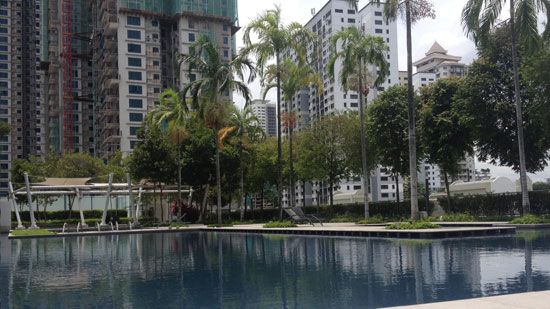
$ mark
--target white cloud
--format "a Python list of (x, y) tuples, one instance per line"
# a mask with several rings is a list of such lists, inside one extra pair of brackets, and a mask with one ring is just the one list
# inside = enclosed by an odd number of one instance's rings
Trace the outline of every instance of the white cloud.
[[(413, 50), (413, 61), (422, 57), (426, 51), (430, 48), (434, 41), (438, 41), (451, 55), (461, 56), (464, 63), (470, 64), (476, 57), (476, 50), (473, 42), (465, 36), (461, 24), (461, 13), (466, 0), (432, 0), (436, 13), (436, 18), (423, 20), (414, 25), (412, 30)], [(311, 18), (311, 9), (315, 8), (318, 12), (326, 2), (321, 0), (281, 0), (277, 1), (239, 0), (239, 25), (244, 28), (251, 20), (264, 10), (272, 8), (276, 2), (282, 9), (283, 22), (287, 24), (294, 21), (304, 24)], [(399, 66), (400, 70), (406, 70), (406, 33), (403, 21), (398, 21), (398, 38)], [(490, 168), (493, 176), (505, 176), (515, 180), (519, 177), (510, 168), (496, 166), (485, 163), (476, 162), (476, 169)], [(528, 175), (535, 181), (541, 181), (550, 177), (550, 168), (543, 172)], [(261, 88), (258, 80), (249, 85), (254, 98), (261, 98)], [(242, 30), (237, 33), (237, 46), (242, 47)], [(268, 100), (276, 101), (276, 92), (272, 91), (267, 95)], [(240, 106), (244, 106), (244, 99), (236, 96), (235, 101)], [(364, 6), (369, 1), (359, 0), (360, 7)], [(503, 19), (509, 16), (506, 12), (503, 12)]]

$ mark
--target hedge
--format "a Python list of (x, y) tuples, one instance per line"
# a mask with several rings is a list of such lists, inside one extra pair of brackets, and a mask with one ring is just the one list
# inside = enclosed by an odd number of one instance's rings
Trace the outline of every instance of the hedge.
[[(369, 202), (370, 216), (379, 216), (387, 218), (409, 218), (411, 214), (410, 211), (410, 200), (401, 201), (398, 206), (395, 201)], [(326, 221), (339, 217), (355, 217), (359, 218), (364, 216), (364, 205), (358, 203), (354, 204), (346, 204), (329, 206), (323, 205), (319, 207), (319, 217)], [(261, 218), (264, 221), (275, 221), (279, 219), (279, 208), (274, 208), (264, 209), (262, 217), (262, 212), (259, 208), (255, 208), (253, 213), (248, 209), (244, 216), (244, 220), (256, 220)], [(222, 214), (224, 222), (229, 221), (233, 222), (240, 220), (240, 211)], [(312, 214), (317, 216), (317, 206), (306, 206), (304, 210), (305, 214)], [(425, 200), (419, 198), (419, 208), (421, 212), (426, 210)], [(207, 218), (206, 222), (216, 222), (216, 216), (213, 214)], [(283, 211), (283, 219), (289, 217)], [(432, 202), (430, 208), (433, 209), (434, 205)]]
[[(47, 211), (46, 216), (47, 220), (67, 220), (69, 217), (69, 211)], [(85, 219), (102, 219), (103, 210), (85, 210), (83, 211)], [(118, 217), (118, 218), (127, 217), (128, 215), (126, 210), (107, 210), (107, 222), (109, 222), (111, 217), (115, 218)], [(23, 211), (19, 213), (22, 221), (30, 221), (30, 211)], [(34, 213), (35, 219), (39, 220), (43, 218), (43, 211), (37, 212), (36, 210)], [(71, 219), (75, 218), (79, 220), (80, 215), (78, 210), (73, 210), (72, 213)], [(17, 221), (16, 217), (15, 212), (12, 211), (11, 216), (11, 221)]]
[[(458, 197), (451, 197), (450, 213), (462, 213), (471, 215), (475, 217), (492, 216), (519, 216), (523, 215), (523, 211), (521, 197), (521, 193), (516, 193), (512, 194), (498, 194), (478, 195)], [(534, 191), (529, 192), (530, 208), (531, 215), (545, 215), (550, 214), (550, 193), (542, 191)], [(440, 205), (448, 212), (446, 198), (439, 198)]]

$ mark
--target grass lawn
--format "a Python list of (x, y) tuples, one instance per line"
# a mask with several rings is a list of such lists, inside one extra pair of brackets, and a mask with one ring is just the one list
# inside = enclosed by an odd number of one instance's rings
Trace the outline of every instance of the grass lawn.
[(43, 229), (35, 230), (26, 229), (28, 230), (15, 230), (10, 234), (13, 236), (34, 236), (51, 235), (55, 235), (58, 233), (51, 232), (47, 230)]

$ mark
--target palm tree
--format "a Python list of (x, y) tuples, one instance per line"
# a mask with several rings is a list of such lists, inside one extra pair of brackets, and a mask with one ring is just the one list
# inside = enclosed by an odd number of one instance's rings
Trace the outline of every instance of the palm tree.
[(295, 119), (292, 108), (293, 100), (298, 91), (307, 86), (314, 85), (318, 89), (317, 94), (320, 95), (323, 91), (323, 85), (318, 73), (309, 65), (303, 61), (296, 63), (286, 57), (279, 67), (275, 65), (270, 65), (265, 73), (267, 82), (263, 95), (265, 99), (268, 91), (277, 87), (277, 77), (280, 76), (280, 89), (284, 94), (284, 100), (287, 106), (287, 113), (290, 119), (288, 119), (289, 153), (289, 167), (290, 205), (291, 207), (295, 207), (295, 190), (294, 179), (293, 156), (293, 131), (295, 124)]
[[(526, 162), (524, 144), (522, 110), (520, 94), (520, 85), (518, 67), (517, 42), (518, 38), (526, 42), (528, 47), (531, 48), (538, 46), (540, 38), (537, 27), (537, 16), (539, 12), (550, 14), (550, 0), (509, 0), (509, 9), (510, 17), (509, 22), (511, 30), (513, 68), (515, 95), (516, 118), (519, 152), (520, 178), (522, 194), (523, 215), (530, 214), (530, 205), (527, 185)], [(473, 37), (476, 45), (485, 42), (489, 33), (497, 21), (501, 13), (506, 2), (505, 0), (469, 0), (463, 9), (462, 16), (462, 22), (465, 32)], [(550, 26), (547, 24), (546, 33), (550, 33)]]
[(409, 149), (410, 181), (411, 183), (410, 189), (411, 193), (411, 216), (413, 220), (419, 220), (418, 197), (418, 186), (417, 167), (416, 144), (415, 111), (414, 90), (412, 80), (412, 24), (417, 21), (426, 17), (435, 18), (435, 14), (433, 10), (433, 6), (429, 1), (425, 0), (370, 0), (370, 2), (379, 5), (384, 4), (384, 15), (387, 20), (395, 20), (399, 14), (404, 15), (406, 24), (407, 52), (408, 91), (408, 95)]
[(245, 147), (256, 140), (265, 136), (263, 130), (258, 125), (259, 121), (250, 108), (246, 108), (241, 111), (235, 108), (232, 113), (229, 123), (232, 132), (231, 132), (238, 147), (239, 152), (240, 188), (241, 197), (239, 202), (240, 214), (240, 220), (242, 221), (244, 217), (245, 200), (244, 193), (244, 177), (243, 154)]
[[(197, 110), (199, 116), (203, 116), (207, 124), (215, 130), (217, 195), (217, 211), (218, 223), (222, 224), (221, 209), (221, 182), (219, 153), (221, 137), (228, 132), (221, 132), (228, 118), (231, 96), (231, 92), (235, 91), (241, 94), (248, 103), (251, 97), (250, 91), (246, 84), (239, 80), (243, 80), (247, 71), (249, 72), (247, 82), (251, 83), (255, 77), (255, 68), (249, 59), (243, 55), (238, 55), (231, 60), (226, 61), (220, 56), (220, 51), (208, 37), (203, 36), (191, 46), (189, 54), (181, 54), (177, 56), (179, 64), (187, 64), (187, 73), (191, 74), (194, 70), (200, 73), (202, 77), (184, 86), (182, 97), (190, 96), (193, 108)], [(236, 80), (235, 75), (240, 79)]]
[[(280, 7), (276, 5), (274, 9), (267, 10), (252, 20), (244, 30), (243, 39), (245, 46), (243, 52), (247, 54), (250, 53), (255, 55), (257, 59), (257, 67), (262, 78), (268, 61), (275, 58), (275, 66), (280, 69), (281, 61), (281, 53), (291, 50), (297, 53), (299, 57), (303, 59), (306, 57), (305, 52), (308, 45), (315, 42), (315, 35), (307, 28), (297, 23), (292, 23), (286, 27), (282, 22)], [(280, 72), (278, 69), (276, 81), (277, 87), (277, 119), (278, 141), (278, 192), (279, 214), (280, 219), (282, 219), (282, 158), (281, 135), (281, 113)], [(256, 34), (258, 38), (256, 42), (252, 42), (251, 34)], [(262, 86), (264, 83), (264, 79), (262, 79)]]
[[(148, 115), (149, 116), (152, 124), (162, 127), (166, 124), (168, 124), (168, 135), (177, 147), (178, 151), (178, 202), (178, 206), (181, 206), (180, 204), (182, 199), (181, 192), (181, 144), (185, 136), (185, 122), (188, 117), (189, 108), (185, 101), (181, 99), (180, 95), (172, 89), (166, 89), (160, 96), (160, 105), (154, 108)], [(178, 216), (178, 222), (180, 219), (182, 214), (180, 212)], [(181, 207), (177, 208), (181, 210)]]
[[(389, 65), (386, 59), (386, 53), (390, 50), (381, 37), (374, 37), (363, 33), (359, 28), (352, 26), (336, 34), (331, 40), (331, 47), (333, 54), (328, 66), (328, 71), (331, 77), (334, 77), (334, 73), (335, 65), (338, 60), (342, 60), (342, 65), (339, 78), (341, 84), (345, 91), (353, 87), (359, 92), (359, 109), (361, 128), (361, 152), (363, 180), (364, 199), (365, 219), (369, 219), (368, 188), (368, 177), (365, 134), (364, 123), (364, 101), (363, 96), (368, 94), (370, 85), (363, 89), (364, 83), (369, 76), (369, 70), (366, 65), (372, 65), (376, 66), (379, 72), (377, 77), (371, 86), (377, 86), (383, 83), (389, 72)], [(358, 80), (358, 85), (351, 85), (354, 79)], [(342, 45), (338, 52), (338, 43)]]

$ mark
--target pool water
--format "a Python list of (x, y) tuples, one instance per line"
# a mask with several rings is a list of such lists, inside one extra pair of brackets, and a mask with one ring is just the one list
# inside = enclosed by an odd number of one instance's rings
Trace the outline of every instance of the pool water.
[(0, 307), (84, 307), (109, 308), (147, 307), (302, 308), (341, 308), (397, 306), (550, 289), (550, 232), (522, 232), (515, 236), (438, 240), (405, 240), (366, 238), (290, 236), (203, 232), (166, 233), (13, 240), (0, 237)]

